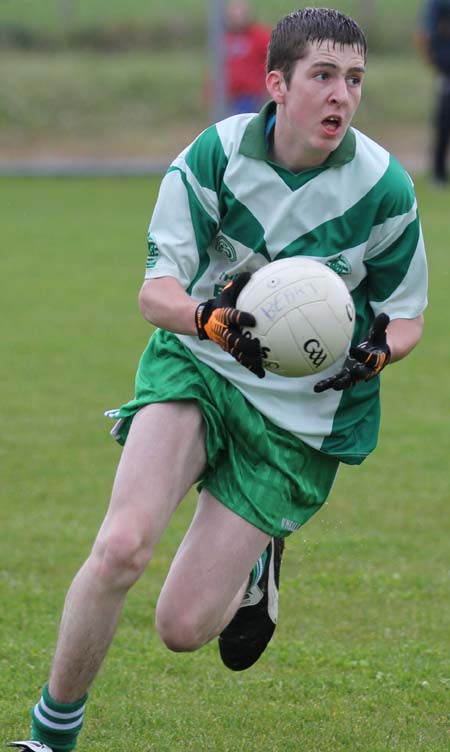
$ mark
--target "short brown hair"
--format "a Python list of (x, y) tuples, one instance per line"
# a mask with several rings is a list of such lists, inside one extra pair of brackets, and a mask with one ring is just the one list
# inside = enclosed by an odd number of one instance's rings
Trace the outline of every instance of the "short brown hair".
[(281, 70), (288, 86), (296, 61), (305, 56), (308, 44), (315, 42), (331, 41), (334, 45), (351, 45), (361, 53), (365, 61), (367, 54), (367, 40), (362, 30), (352, 18), (334, 9), (309, 7), (292, 12), (282, 18), (273, 29), (268, 49), (267, 64), (267, 72), (274, 70)]

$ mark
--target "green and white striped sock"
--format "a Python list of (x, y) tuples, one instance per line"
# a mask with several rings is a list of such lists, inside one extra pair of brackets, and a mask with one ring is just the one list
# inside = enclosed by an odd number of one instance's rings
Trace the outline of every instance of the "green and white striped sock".
[(78, 735), (83, 725), (87, 694), (76, 702), (65, 704), (54, 701), (49, 694), (48, 685), (45, 685), (42, 691), (42, 697), (32, 710), (32, 739), (48, 745), (55, 752), (69, 752), (74, 749)]
[(268, 554), (267, 548), (258, 560), (254, 566), (250, 575), (248, 590), (254, 586), (258, 583), (262, 576), (266, 562)]

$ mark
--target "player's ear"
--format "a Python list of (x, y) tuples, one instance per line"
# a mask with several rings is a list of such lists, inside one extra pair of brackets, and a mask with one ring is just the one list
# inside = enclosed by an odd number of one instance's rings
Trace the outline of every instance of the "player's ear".
[(278, 104), (283, 104), (287, 90), (287, 87), (283, 73), (279, 70), (273, 70), (268, 73), (266, 77), (266, 86), (271, 98)]

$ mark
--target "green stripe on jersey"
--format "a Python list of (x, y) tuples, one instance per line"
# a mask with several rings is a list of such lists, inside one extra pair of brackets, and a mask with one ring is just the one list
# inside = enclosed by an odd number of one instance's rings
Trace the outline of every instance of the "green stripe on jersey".
[(224, 233), (237, 240), (244, 245), (252, 249), (254, 253), (261, 253), (268, 261), (272, 260), (265, 243), (264, 228), (261, 224), (247, 208), (244, 204), (240, 202), (228, 188), (224, 183), (221, 193), (221, 205), (224, 205), (227, 209), (222, 219), (221, 228)]
[[(224, 177), (228, 162), (228, 158), (226, 154), (216, 126), (212, 126), (203, 132), (187, 151), (185, 157), (186, 163), (199, 185), (216, 193), (218, 198), (218, 206), (221, 218), (221, 231), (230, 237), (235, 239), (257, 253), (263, 254), (268, 261), (272, 260), (266, 248), (264, 236), (264, 228), (247, 207), (229, 188)], [(192, 220), (197, 233), (196, 223), (198, 215), (193, 215)], [(189, 176), (185, 172), (184, 177), (185, 183), (188, 187)], [(194, 286), (195, 280), (190, 288)]]
[[(372, 254), (376, 253), (376, 241), (379, 235), (385, 240), (387, 233), (382, 227), (390, 219), (389, 234), (392, 238), (415, 219), (418, 229), (417, 212), (409, 216), (415, 204), (415, 198), (403, 171), (403, 191), (393, 190), (398, 180), (398, 165), (391, 162), (386, 172), (367, 193), (340, 215), (322, 223), (289, 244), (278, 254), (277, 258), (291, 257), (300, 253), (321, 258), (328, 258), (335, 249), (353, 249), (364, 244), (371, 245), (371, 236), (374, 235)], [(417, 242), (412, 242), (409, 234), (402, 245), (405, 253), (409, 253), (409, 262), (416, 249)], [(374, 233), (374, 227), (378, 228), (378, 233)]]
[(200, 185), (213, 191), (217, 191), (223, 179), (223, 176), (228, 163), (216, 126), (211, 126), (202, 133), (193, 143), (186, 152), (186, 163), (196, 177)]
[[(335, 411), (330, 435), (325, 437), (321, 446), (321, 451), (334, 455), (339, 455), (343, 461), (349, 464), (360, 464), (362, 456), (366, 455), (376, 447), (380, 418), (379, 389), (379, 376), (368, 382), (362, 382), (342, 392), (338, 405)], [(364, 339), (373, 320), (373, 312), (367, 300), (367, 282), (365, 278), (360, 285), (351, 293), (357, 312), (353, 342), (358, 343)]]
[(199, 262), (197, 275), (192, 281), (187, 291), (190, 294), (193, 287), (198, 279), (202, 277), (209, 264), (210, 260), (207, 250), (218, 225), (205, 210), (191, 186), (188, 180), (185, 172), (178, 168), (170, 168), (169, 171), (178, 171), (185, 186), (188, 196), (189, 205), (196, 241), (199, 258)]
[(372, 280), (369, 286), (369, 296), (372, 301), (383, 301), (390, 297), (401, 283), (407, 273), (420, 238), (420, 225), (418, 215), (415, 220), (410, 223), (401, 236), (379, 255), (365, 262), (369, 271), (373, 273), (370, 278)]

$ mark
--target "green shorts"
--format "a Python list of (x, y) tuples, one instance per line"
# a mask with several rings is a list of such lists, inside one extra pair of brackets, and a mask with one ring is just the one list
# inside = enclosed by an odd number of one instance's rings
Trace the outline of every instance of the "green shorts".
[(140, 360), (136, 377), (136, 397), (116, 411), (111, 411), (108, 415), (121, 418), (114, 433), (120, 443), (124, 443), (134, 416), (139, 409), (150, 403), (184, 400), (196, 400), (202, 413), (206, 427), (207, 468), (199, 479), (199, 488), (204, 487), (226, 506), (263, 531), (273, 536), (286, 536), (301, 527), (322, 505), (330, 492), (340, 461), (307, 445), (290, 433), (278, 427), (256, 410), (233, 385), (198, 359), (173, 334), (157, 329)]

